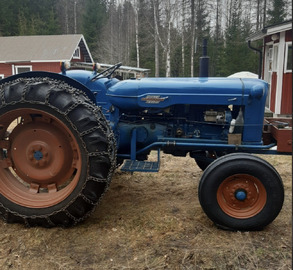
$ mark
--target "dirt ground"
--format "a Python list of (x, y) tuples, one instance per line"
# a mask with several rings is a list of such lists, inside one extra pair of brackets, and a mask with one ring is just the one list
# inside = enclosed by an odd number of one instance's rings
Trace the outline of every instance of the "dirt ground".
[(43, 269), (58, 270), (83, 269), (120, 269), (141, 269), (145, 270), (150, 269), (187, 269), (247, 270), (254, 269), (292, 269), (291, 263), (292, 257), (292, 208), (292, 162), (290, 156), (264, 156), (278, 171), (283, 178), (285, 189), (285, 201), (282, 211), (275, 221), (262, 231), (252, 232), (233, 232), (220, 230), (208, 219), (201, 209), (197, 196), (197, 190), (200, 177), (202, 173), (192, 158), (177, 158), (162, 154), (160, 173), (125, 173), (117, 170), (110, 187), (101, 203), (91, 217), (81, 224), (75, 227), (67, 229), (59, 228), (48, 229), (40, 228), (27, 228), (22, 225), (14, 224), (6, 224), (0, 220), (0, 269), (9, 269), (36, 270)]

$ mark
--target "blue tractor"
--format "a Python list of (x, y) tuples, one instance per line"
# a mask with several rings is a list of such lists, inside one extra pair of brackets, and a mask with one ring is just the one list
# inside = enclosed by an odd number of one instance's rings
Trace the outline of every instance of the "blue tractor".
[[(283, 205), (284, 191), (281, 178), (276, 170), (268, 162), (250, 153), (265, 154), (281, 153), (272, 148), (278, 144), (274, 138), (264, 141), (264, 115), (268, 84), (258, 79), (220, 78), (150, 78), (119, 80), (112, 75), (122, 64), (117, 64), (101, 72), (80, 70), (67, 70), (63, 67), (62, 74), (43, 72), (27, 72), (0, 80), (0, 213), (5, 222), (19, 222), (29, 226), (72, 226), (85, 219), (94, 209), (109, 186), (115, 169), (119, 166), (125, 171), (155, 172), (159, 170), (160, 152), (183, 157), (190, 155), (204, 172), (199, 183), (199, 200), (207, 216), (219, 227), (234, 230), (258, 230), (272, 222), (278, 215)], [(157, 151), (157, 161), (147, 161), (151, 151)], [(280, 120), (277, 125), (288, 125)], [(272, 120), (268, 125), (273, 125)]]

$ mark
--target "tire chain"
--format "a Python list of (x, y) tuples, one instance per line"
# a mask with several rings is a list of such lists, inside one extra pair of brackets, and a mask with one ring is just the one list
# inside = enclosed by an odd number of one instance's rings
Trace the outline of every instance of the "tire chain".
[[(102, 113), (100, 108), (93, 103), (84, 92), (71, 86), (65, 82), (50, 78), (51, 77), (30, 77), (28, 78), (19, 78), (13, 81), (10, 81), (0, 85), (0, 94), (1, 106), (2, 108), (6, 106), (13, 105), (17, 103), (26, 103), (46, 105), (64, 116), (78, 135), (88, 157), (103, 156), (107, 156), (109, 159), (111, 164), (107, 179), (100, 179), (90, 175), (87, 172), (87, 179), (85, 182), (78, 195), (71, 200), (67, 205), (58, 210), (53, 212), (48, 215), (33, 215), (29, 217), (13, 211), (9, 209), (0, 202), (0, 207), (5, 210), (5, 214), (0, 208), (1, 217), (7, 222), (10, 214), (11, 215), (22, 219), (24, 224), (28, 227), (34, 226), (39, 224), (31, 224), (28, 220), (42, 219), (47, 221), (46, 227), (53, 227), (59, 225), (54, 223), (50, 218), (56, 214), (65, 213), (73, 222), (73, 226), (89, 217), (95, 209), (95, 206), (98, 205), (109, 187), (112, 177), (116, 167), (116, 144), (114, 134), (110, 128), (101, 124), (101, 121), (108, 122)], [(69, 119), (68, 114), (74, 110), (78, 105), (81, 105), (92, 110), (98, 123), (99, 124), (95, 127), (83, 132), (79, 132)], [(92, 132), (98, 129), (102, 130), (107, 137), (108, 145), (108, 151), (98, 152), (88, 152), (85, 143), (82, 139), (83, 136)], [(55, 88), (63, 90), (73, 95), (73, 96), (78, 102), (74, 104), (64, 112), (51, 104), (50, 104), (49, 100), (51, 92)], [(30, 100), (25, 99), (28, 87), (35, 83), (49, 83), (51, 86), (45, 98), (45, 102)], [(21, 82), (25, 82), (25, 87), (24, 87), (21, 100), (8, 103), (5, 101), (4, 90), (5, 86)], [(106, 183), (106, 186), (103, 192), (100, 196), (97, 202), (92, 201), (83, 194), (86, 185), (89, 181)], [(84, 201), (93, 206), (85, 215), (80, 218), (76, 218), (66, 209), (75, 202), (78, 198), (82, 198)], [(83, 100), (79, 98), (83, 96)]]

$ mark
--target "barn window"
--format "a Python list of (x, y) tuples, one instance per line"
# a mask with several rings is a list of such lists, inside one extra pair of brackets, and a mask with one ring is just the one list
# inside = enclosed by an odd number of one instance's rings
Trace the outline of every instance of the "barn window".
[(285, 54), (286, 52), (285, 59), (285, 68), (284, 66), (285, 73), (293, 72), (292, 71), (292, 43), (287, 42), (286, 45), (286, 50)]
[(274, 45), (273, 48), (273, 71), (275, 71), (276, 73), (278, 66), (278, 45)]
[(73, 55), (73, 59), (80, 59), (80, 47), (77, 47)]
[(16, 74), (27, 72), (32, 71), (32, 66), (15, 66), (15, 70)]
[(268, 71), (272, 72), (270, 71), (272, 71), (273, 55), (273, 48), (270, 46), (268, 49), (267, 57), (268, 65)]

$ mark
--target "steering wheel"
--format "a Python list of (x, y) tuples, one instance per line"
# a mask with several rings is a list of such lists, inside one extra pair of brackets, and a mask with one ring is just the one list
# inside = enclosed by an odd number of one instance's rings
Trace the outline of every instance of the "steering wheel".
[(108, 68), (100, 73), (99, 73), (92, 78), (91, 81), (95, 81), (101, 78), (106, 78), (110, 79), (112, 74), (116, 71), (115, 70), (119, 68), (122, 64), (121, 62), (119, 63), (118, 63)]

